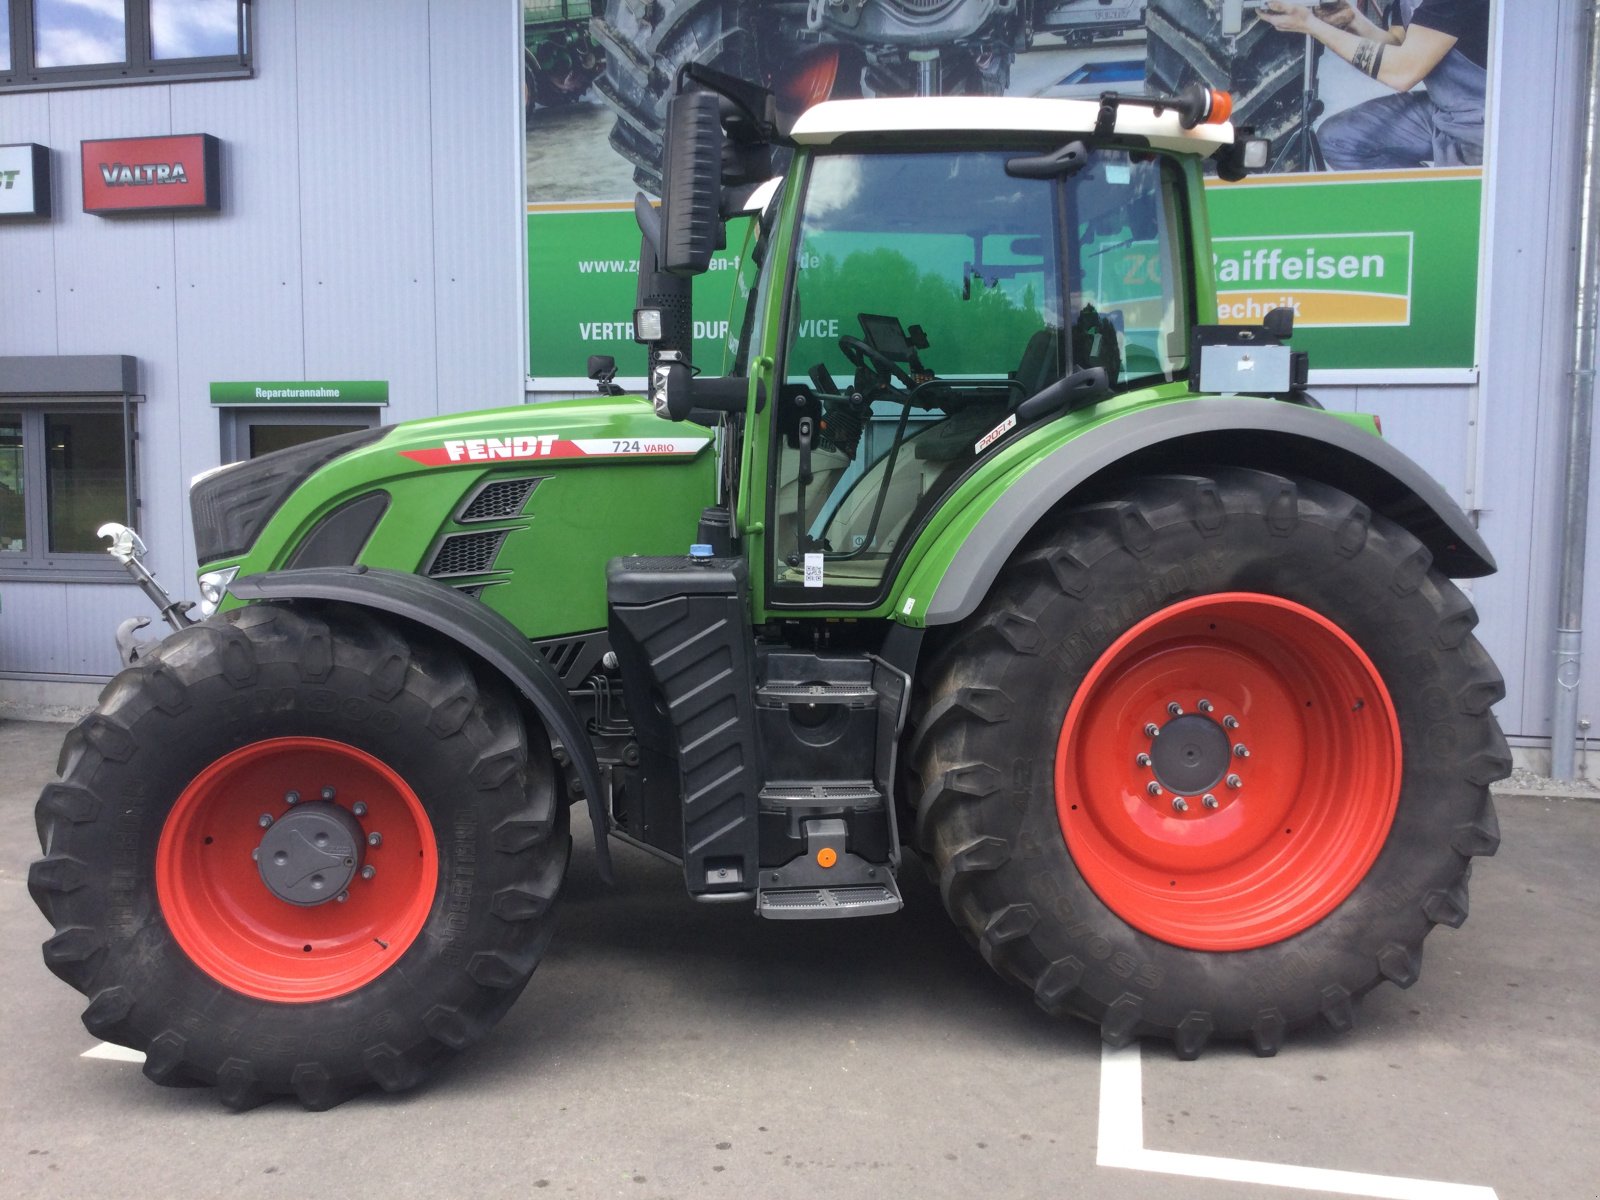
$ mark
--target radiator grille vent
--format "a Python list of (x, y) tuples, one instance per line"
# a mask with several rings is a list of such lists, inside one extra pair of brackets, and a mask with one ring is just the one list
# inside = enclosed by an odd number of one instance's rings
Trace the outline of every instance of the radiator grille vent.
[(520, 514), (529, 496), (540, 480), (536, 478), (499, 480), (485, 484), (471, 500), (463, 511), (459, 519), (462, 523), (509, 518)]
[(542, 644), (539, 648), (558, 675), (564, 676), (584, 651), (585, 639), (573, 639)]
[(477, 574), (491, 570), (508, 530), (489, 530), (480, 532), (450, 535), (441, 543), (426, 571), (429, 576), (438, 577)]

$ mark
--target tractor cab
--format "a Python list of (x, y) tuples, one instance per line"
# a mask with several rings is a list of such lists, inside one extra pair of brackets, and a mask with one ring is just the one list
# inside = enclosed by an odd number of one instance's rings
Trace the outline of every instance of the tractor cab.
[[(921, 638), (918, 603), (904, 581), (976, 479), (996, 471), (1051, 419), (1186, 386), (1196, 305), (1194, 191), (1202, 154), (1233, 146), (1230, 135), (1200, 124), (1209, 96), (1161, 118), (1150, 104), (1023, 103), (970, 100), (821, 104), (780, 136), (767, 95), (745, 83), (688, 68), (670, 110), (663, 211), (636, 203), (644, 240), (637, 330), (650, 349), (651, 400), (660, 416), (718, 427), (722, 439), (721, 503), (709, 511), (692, 558), (616, 558), (607, 576), (611, 630), (642, 755), (612, 800), (621, 835), (683, 861), (690, 892), (704, 899), (752, 898), (765, 917), (859, 916), (899, 908), (895, 761)], [(725, 239), (725, 220), (746, 209), (756, 216), (745, 248), (731, 374), (708, 379), (690, 360), (688, 283)], [(778, 147), (791, 153), (780, 183), (766, 183)]]
[[(1197, 306), (1195, 192), (1207, 154), (1241, 170), (1245, 152), (1226, 127), (1202, 122), (1213, 101), (1207, 92), (1167, 101), (1029, 102), (945, 98), (819, 104), (780, 136), (765, 92), (700, 68), (688, 68), (670, 108), (664, 210), (637, 203), (644, 235), (637, 330), (650, 349), (651, 398), (660, 416), (721, 424), (727, 432), (724, 495), (759, 607), (770, 615), (801, 611), (903, 618), (895, 583), (944, 504), (983, 465), (1050, 419), (1162, 385), (1187, 386)], [(707, 379), (689, 360), (688, 280), (704, 268), (740, 206), (756, 210), (745, 254), (730, 375)], [(781, 181), (757, 185), (776, 146), (792, 154)]]

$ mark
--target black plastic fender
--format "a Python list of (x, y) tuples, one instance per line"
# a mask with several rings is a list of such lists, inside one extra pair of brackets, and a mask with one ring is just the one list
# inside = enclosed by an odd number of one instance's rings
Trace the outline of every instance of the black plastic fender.
[(1126, 415), (1092, 428), (1047, 454), (998, 495), (948, 564), (926, 612), (927, 625), (952, 624), (972, 614), (1015, 549), (1050, 509), (1097, 476), (1181, 471), (1209, 464), (1241, 466), (1313, 478), (1343, 490), (1408, 530), (1430, 550), (1438, 567), (1455, 578), (1486, 576), (1497, 570), (1491, 551), (1465, 513), (1433, 478), (1393, 445), (1325, 411), (1259, 397), (1233, 396), (1183, 400)]
[(546, 724), (548, 732), (566, 749), (582, 784), (593, 829), (598, 870), (605, 883), (613, 882), (600, 771), (583, 723), (554, 670), (510, 621), (471, 597), (417, 574), (362, 566), (289, 569), (253, 575), (234, 581), (228, 591), (245, 601), (324, 601), (355, 605), (414, 622), (442, 635), (501, 675), (523, 696)]

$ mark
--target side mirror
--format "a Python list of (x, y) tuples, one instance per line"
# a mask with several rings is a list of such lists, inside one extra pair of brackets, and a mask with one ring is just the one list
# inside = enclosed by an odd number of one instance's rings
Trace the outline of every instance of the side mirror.
[(1265, 313), (1262, 324), (1269, 335), (1281, 342), (1288, 341), (1292, 337), (1295, 317), (1294, 309), (1286, 306), (1278, 306)]
[(614, 382), (617, 368), (614, 356), (608, 355), (589, 355), (587, 362), (587, 377), (596, 381), (599, 394), (608, 396), (623, 395), (623, 389)]
[(709, 91), (691, 91), (676, 93), (668, 103), (662, 194), (661, 269), (675, 275), (698, 275), (708, 270), (720, 234), (721, 175), (724, 135), (721, 120), (721, 97)]

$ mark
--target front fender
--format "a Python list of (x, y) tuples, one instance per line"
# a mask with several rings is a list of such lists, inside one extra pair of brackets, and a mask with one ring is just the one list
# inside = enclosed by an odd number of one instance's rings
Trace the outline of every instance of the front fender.
[(594, 832), (597, 863), (603, 880), (612, 882), (605, 811), (598, 764), (583, 723), (554, 670), (509, 620), (476, 600), (425, 577), (405, 572), (356, 566), (293, 569), (253, 575), (233, 582), (230, 594), (245, 601), (321, 601), (355, 605), (413, 622), (445, 637), (506, 679), (546, 723), (547, 730), (568, 752), (583, 788)]
[(1011, 474), (971, 501), (957, 521), (966, 530), (949, 554), (929, 553), (918, 563), (900, 594), (930, 597), (923, 619), (927, 625), (953, 624), (973, 612), (1021, 541), (1050, 510), (1095, 477), (1192, 471), (1206, 464), (1248, 467), (1315, 479), (1342, 489), (1409, 530), (1431, 551), (1436, 565), (1453, 577), (1479, 577), (1496, 571), (1493, 555), (1467, 516), (1437, 482), (1394, 446), (1333, 414), (1275, 400), (1240, 396), (1186, 399), (1139, 409), (1097, 424), (1042, 455), (1020, 474)]

